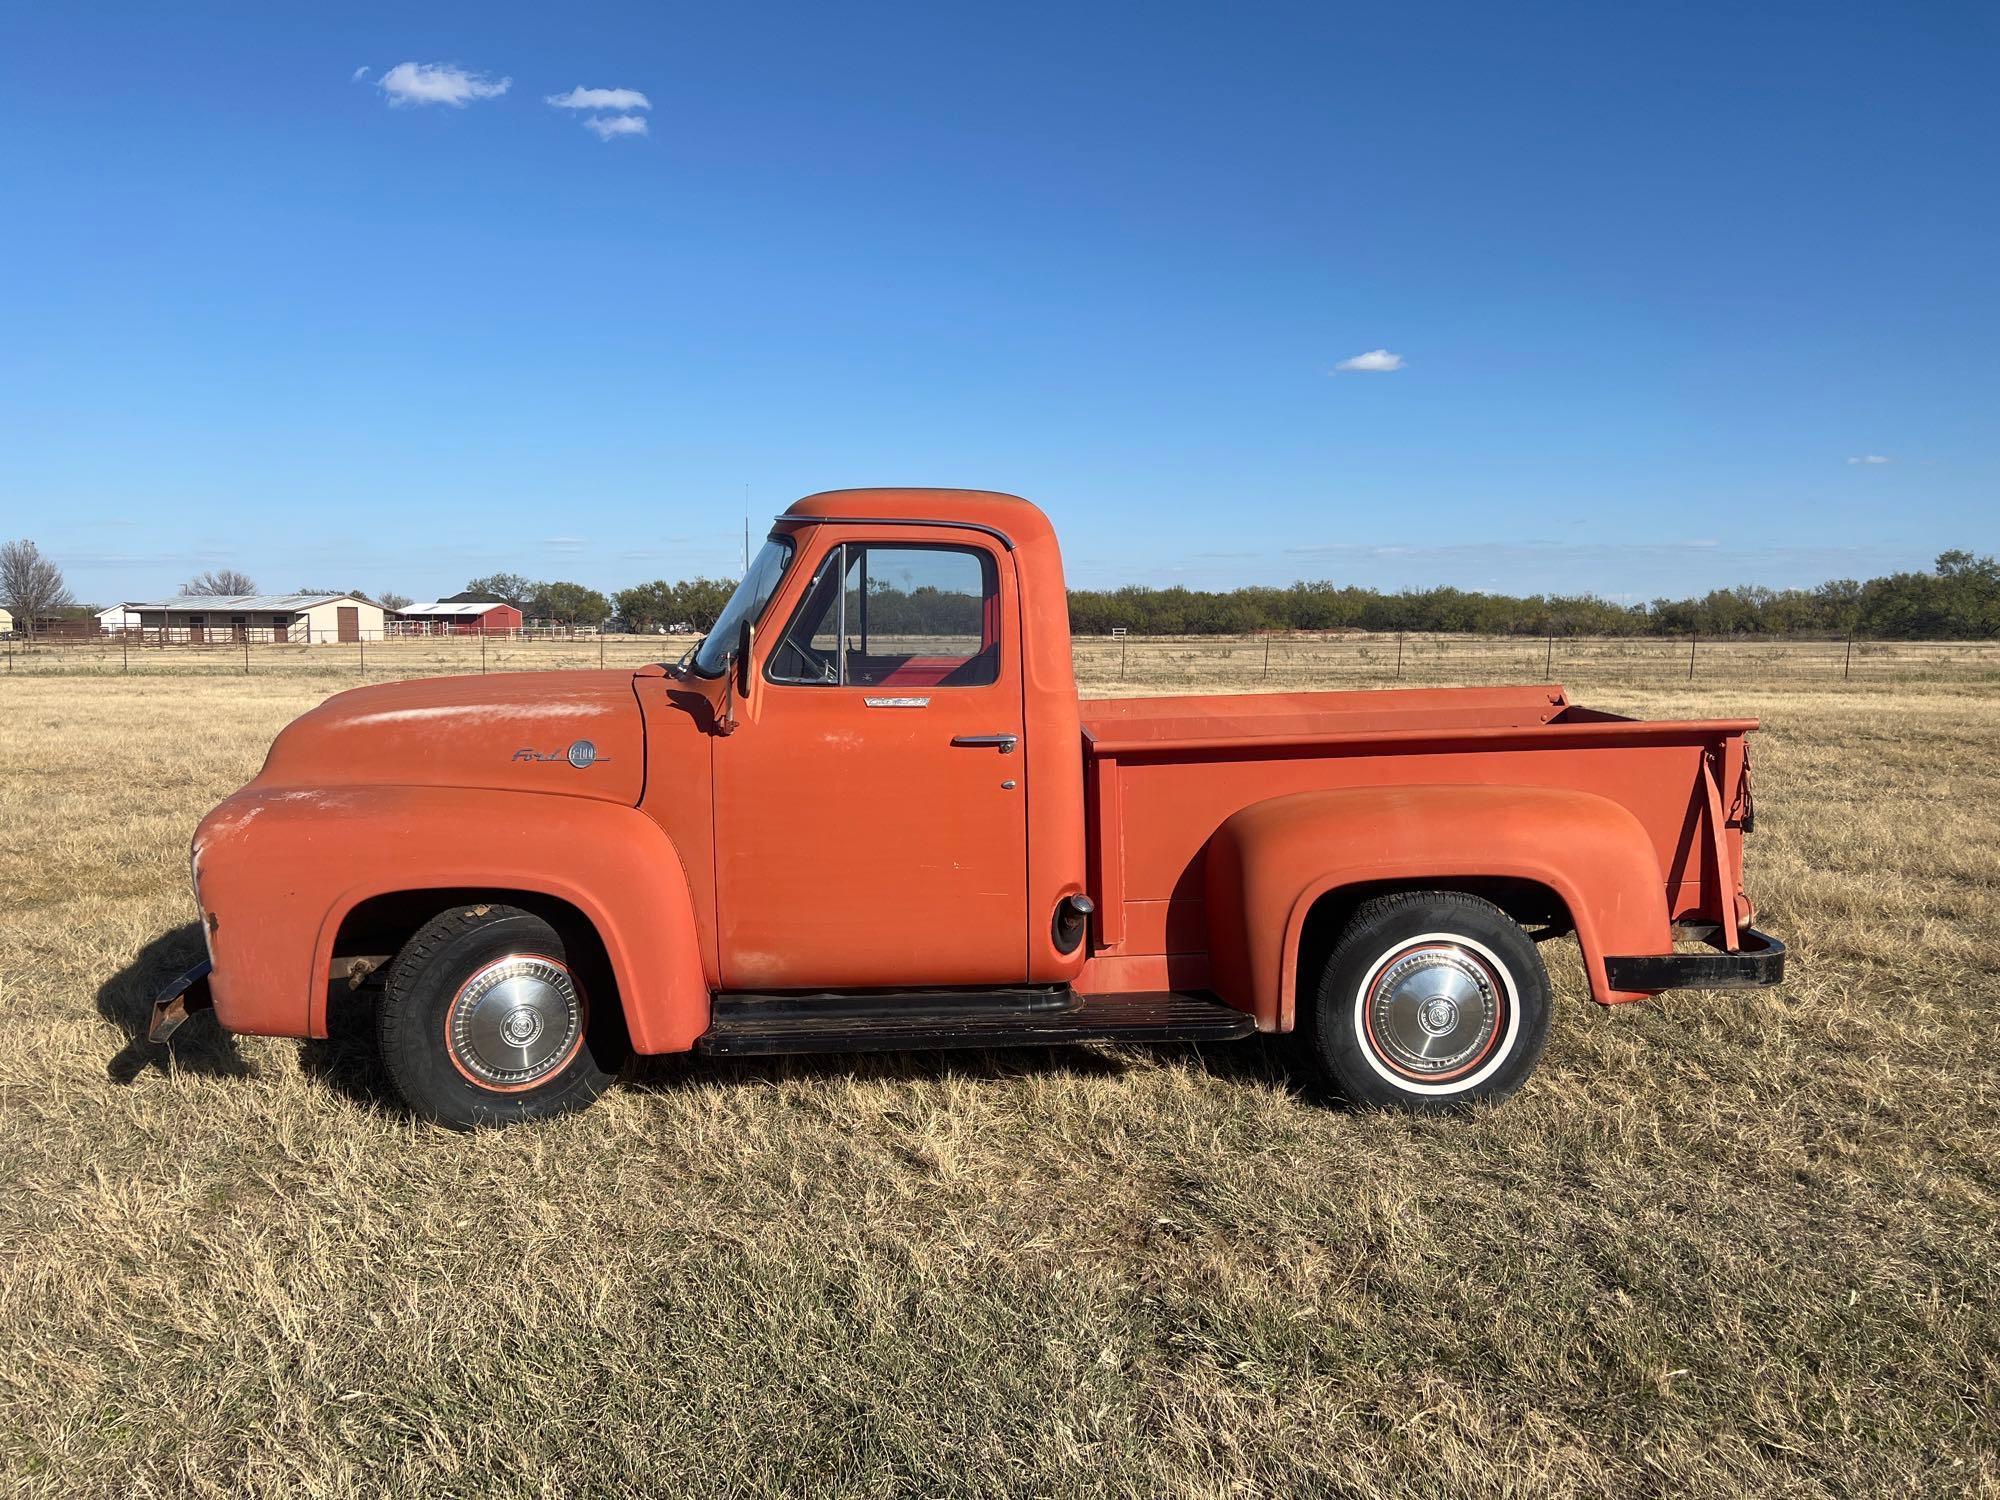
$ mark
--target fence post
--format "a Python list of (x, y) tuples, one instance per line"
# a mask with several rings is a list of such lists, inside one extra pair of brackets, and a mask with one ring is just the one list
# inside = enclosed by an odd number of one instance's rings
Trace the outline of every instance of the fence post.
[(359, 660), (359, 674), (365, 678), (365, 635), (357, 632), (357, 641)]
[(1264, 638), (1263, 678), (1268, 679), (1270, 664), (1270, 638), (1268, 634)]
[(486, 653), (486, 629), (483, 619), (480, 623), (479, 635), (481, 652), (481, 666), (482, 676), (487, 672)]
[(1121, 630), (1120, 635), (1121, 656), (1120, 667), (1120, 681), (1124, 682), (1126, 675), (1128, 641), (1125, 635)]
[(1395, 662), (1395, 679), (1400, 681), (1403, 655), (1403, 633), (1398, 631), (1397, 640), (1397, 646)]
[(129, 657), (129, 634), (121, 631), (121, 651), (123, 662), (123, 671), (128, 675), (130, 670)]
[(1552, 632), (1548, 639), (1548, 644), (1545, 665), (1544, 680), (1552, 680), (1553, 638)]
[(244, 675), (250, 675), (250, 645), (247, 630), (243, 639), (244, 661)]
[(601, 621), (598, 635), (600, 647), (600, 670), (605, 666), (605, 638)]
[(1851, 668), (1854, 634), (1851, 628), (1847, 638), (1845, 657), (1843, 669), (1843, 682), (1851, 679)]
[(1688, 680), (1693, 682), (1695, 674), (1695, 661), (1696, 643), (1698, 636), (1698, 631), (1691, 631), (1690, 642), (1690, 652), (1688, 672)]

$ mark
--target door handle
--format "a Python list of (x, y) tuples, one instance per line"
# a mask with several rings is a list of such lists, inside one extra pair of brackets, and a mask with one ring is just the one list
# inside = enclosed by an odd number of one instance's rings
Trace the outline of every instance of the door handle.
[(997, 748), (1003, 755), (1013, 753), (1018, 743), (1018, 737), (1010, 733), (954, 736), (950, 742), (953, 747), (970, 748)]

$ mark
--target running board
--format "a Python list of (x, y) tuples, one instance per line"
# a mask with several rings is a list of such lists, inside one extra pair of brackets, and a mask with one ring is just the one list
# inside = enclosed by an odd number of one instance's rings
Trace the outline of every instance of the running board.
[(1255, 1033), (1254, 1019), (1208, 995), (1167, 991), (1083, 996), (1065, 989), (838, 994), (726, 994), (715, 997), (710, 1028), (695, 1044), (703, 1054), (726, 1056), (1042, 1046), (1101, 1041), (1144, 1043), (1235, 1040)]

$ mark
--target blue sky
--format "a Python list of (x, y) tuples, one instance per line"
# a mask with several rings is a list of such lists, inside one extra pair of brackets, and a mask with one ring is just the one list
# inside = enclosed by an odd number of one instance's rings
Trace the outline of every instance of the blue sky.
[[(1965, 5), (331, 6), (11, 7), (0, 27), (0, 536), (33, 536), (92, 601), (167, 592), (197, 568), (238, 565), (267, 589), (352, 586), (432, 597), (499, 567), (602, 586), (735, 569), (745, 500), (759, 523), (802, 492), (863, 483), (947, 483), (1023, 492), (1056, 516), (1077, 584), (1338, 581), (1647, 595), (1920, 567), (1948, 545), (1995, 550), (2000, 491), (2000, 11)], [(575, 109), (546, 102), (580, 87), (642, 93), (650, 107)], [(1336, 370), (1378, 349), (1396, 369)]]

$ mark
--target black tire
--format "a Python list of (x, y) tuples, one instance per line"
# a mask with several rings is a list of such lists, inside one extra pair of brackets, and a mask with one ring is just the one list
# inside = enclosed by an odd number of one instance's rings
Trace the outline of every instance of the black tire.
[(1531, 938), (1499, 908), (1478, 897), (1451, 891), (1420, 891), (1375, 898), (1358, 907), (1325, 964), (1314, 996), (1298, 1024), (1305, 1060), (1339, 1096), (1353, 1103), (1423, 1112), (1446, 1112), (1505, 1098), (1516, 1090), (1537, 1065), (1545, 1048), (1550, 1007), (1548, 974)]
[(410, 938), (388, 968), (376, 1022), (381, 1054), (392, 1083), (413, 1112), (457, 1130), (546, 1118), (588, 1107), (613, 1081), (623, 1057), (623, 1029), (613, 996), (604, 1001), (609, 1014), (591, 1015), (591, 1000), (559, 932), (540, 917), (514, 906), (457, 906), (434, 919)]

